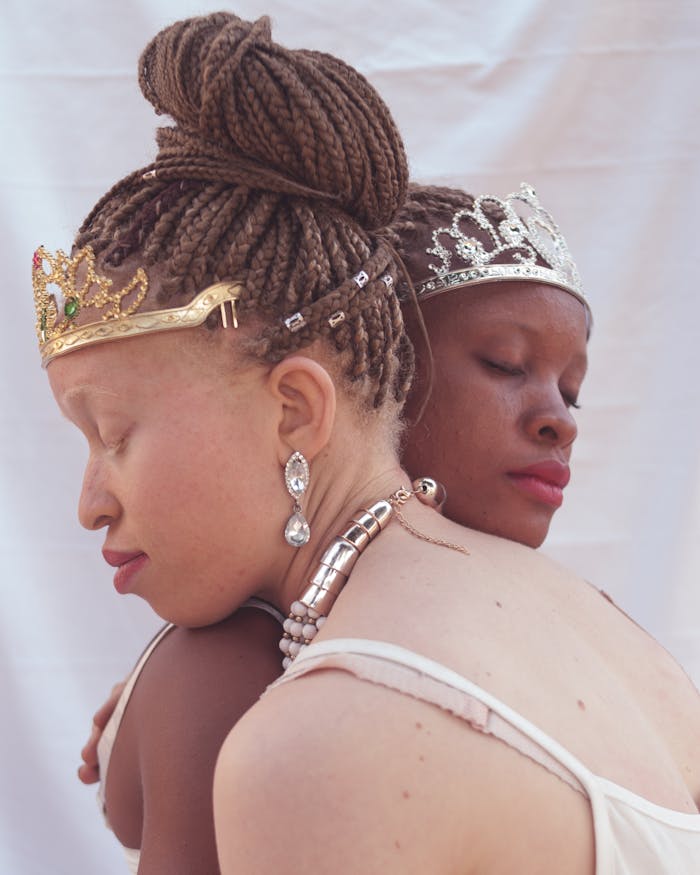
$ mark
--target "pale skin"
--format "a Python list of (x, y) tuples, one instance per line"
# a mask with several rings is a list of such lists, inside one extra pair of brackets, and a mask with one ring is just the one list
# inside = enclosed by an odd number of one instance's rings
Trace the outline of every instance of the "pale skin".
[[(575, 401), (586, 370), (585, 344), (570, 346), (567, 337), (558, 345), (551, 342), (552, 328), (539, 323), (539, 333), (530, 340), (531, 352), (551, 373), (535, 373), (526, 381), (503, 370), (502, 352), (523, 344), (522, 332), (513, 333), (514, 314), (520, 312), (523, 299), (558, 297), (562, 292), (530, 283), (501, 285), (495, 295), (493, 285), (445, 294), (423, 304), (422, 310), (429, 336), (433, 338), (434, 384), (422, 419), (408, 430), (402, 455), (412, 477), (429, 472), (449, 487), (446, 515), (460, 523), (535, 547), (544, 541), (555, 507), (518, 493), (504, 477), (506, 469), (523, 464), (523, 448), (516, 455), (506, 452), (507, 444), (493, 438), (504, 433), (504, 422), (523, 437), (522, 447), (551, 443), (560, 461), (568, 463), (577, 428), (570, 408)], [(96, 744), (124, 686), (117, 683), (106, 703), (95, 713), (92, 733), (81, 753), (84, 761), (79, 770), (80, 779), (89, 784), (99, 780)], [(427, 377), (420, 344), (416, 386), (408, 404), (408, 420), (416, 417)], [(420, 336), (413, 312), (407, 307), (408, 326), (414, 338)], [(554, 387), (554, 404), (546, 396)], [(477, 483), (472, 470), (479, 471)]]
[[(217, 785), (222, 871), (269, 871), (286, 861), (296, 831), (305, 837), (295, 859), (337, 871), (411, 871), (414, 863), (432, 871), (514, 871), (512, 859), (519, 859), (519, 871), (590, 872), (590, 829), (586, 801), (500, 745), (476, 736), (429, 707), (329, 672), (273, 692), (243, 721), (224, 750)], [(471, 558), (418, 542), (394, 523), (361, 561), (324, 634), (377, 637), (398, 642), (452, 665), (500, 696), (574, 750), (590, 767), (661, 803), (687, 811), (697, 796), (697, 766), (690, 742), (698, 727), (696, 696), (680, 671), (663, 652), (593, 591), (526, 549), (460, 529), (412, 502), (405, 513), (420, 529), (470, 546)], [(319, 475), (310, 507), (314, 531), (321, 530), (310, 559), (282, 560), (280, 550), (263, 550), (269, 574), (286, 574), (285, 587), (261, 568), (253, 585), (283, 608), (292, 600), (322, 545), (341, 527), (350, 511), (407, 482), (388, 444), (358, 434), (352, 410), (318, 362), (299, 355), (272, 369), (236, 370), (229, 384), (243, 389), (224, 413), (227, 441), (241, 421), (261, 427), (253, 452), (278, 451), (277, 465), (288, 457), (291, 430)], [(551, 348), (521, 384), (533, 396), (520, 416), (513, 415), (505, 439), (523, 465), (522, 449), (530, 445), (567, 458), (575, 433), (568, 409), (572, 358), (561, 355), (545, 367)], [(93, 367), (93, 419), (106, 388), (131, 400), (150, 368), (161, 374), (167, 347), (136, 354), (136, 345), (120, 358), (120, 344), (84, 352), (105, 357), (79, 362), (77, 353), (49, 366), (52, 385), (67, 414), (91, 434), (84, 409), (73, 409), (71, 391)], [(112, 539), (134, 519), (128, 480), (111, 455), (93, 436), (94, 469), (106, 475), (87, 477), (80, 515), (88, 526), (106, 525)], [(167, 616), (197, 624), (250, 594), (242, 575), (228, 574), (224, 585), (205, 595), (160, 589), (154, 563), (140, 591)], [(507, 818), (513, 790), (532, 799), (537, 818), (566, 815), (567, 830), (557, 832), (560, 850), (581, 846), (581, 869), (542, 868), (558, 859), (549, 835), (542, 843), (542, 866), (525, 871), (517, 854), (518, 840), (532, 842), (525, 826)], [(168, 402), (167, 388), (145, 396), (138, 436), (159, 420), (172, 421), (190, 400), (198, 405), (198, 421), (207, 423), (222, 415), (220, 401), (207, 406), (222, 384), (188, 399), (192, 362), (188, 377), (173, 369), (179, 400), (149, 418), (152, 406)], [(608, 723), (627, 726), (637, 742), (623, 759), (614, 744), (600, 747)], [(525, 664), (547, 665), (541, 690), (518, 683)], [(515, 856), (493, 862), (504, 851), (502, 830), (493, 831), (493, 804), (508, 820), (508, 847)], [(261, 834), (245, 828), (259, 819), (279, 829), (280, 842), (259, 844)], [(104, 375), (123, 369), (124, 357), (134, 366), (133, 383), (104, 385)], [(286, 758), (307, 758), (311, 748), (322, 751), (313, 768), (296, 774)], [(666, 715), (649, 715), (662, 682), (673, 703)], [(325, 722), (343, 728), (344, 744), (317, 737)], [(571, 309), (569, 321), (585, 353), (585, 335), (579, 310)], [(221, 566), (207, 552), (197, 558), (211, 579)], [(312, 810), (336, 811), (333, 829), (327, 819), (309, 826)], [(436, 798), (442, 810), (460, 810), (460, 823), (434, 817)], [(277, 479), (267, 500), (285, 516)], [(657, 764), (641, 782), (635, 757)], [(373, 450), (360, 464), (352, 455), (360, 440)], [(176, 451), (162, 434), (156, 445), (156, 457)], [(610, 696), (621, 704), (613, 713), (595, 704)], [(493, 781), (494, 770), (508, 769), (508, 782)], [(283, 786), (311, 788), (313, 792), (278, 793)], [(146, 548), (147, 544), (113, 541), (121, 549)], [(533, 414), (538, 409), (545, 418), (533, 431)], [(166, 476), (154, 486), (168, 496)], [(335, 777), (331, 788), (320, 778), (329, 772)], [(497, 799), (499, 787), (508, 789), (508, 800)], [(491, 423), (500, 440), (505, 425)], [(503, 407), (502, 388), (492, 391)], [(321, 700), (325, 716), (315, 714)], [(158, 560), (157, 537), (151, 549)], [(640, 665), (638, 677), (629, 665)]]
[[(458, 721), (430, 706), (331, 670), (271, 691), (237, 723), (222, 750), (215, 781), (215, 817), (222, 873), (277, 873), (293, 861), (296, 868), (340, 873), (389, 872), (591, 874), (594, 864), (590, 809), (585, 798), (511, 749), (464, 729)], [(442, 662), (485, 687), (562, 743), (595, 772), (656, 803), (683, 812), (696, 813), (700, 792), (700, 759), (697, 752), (700, 708), (696, 691), (665, 652), (590, 586), (526, 547), (462, 528), (414, 503), (405, 509), (412, 525), (429, 535), (469, 546), (470, 556), (422, 542), (397, 525), (390, 527), (356, 565), (352, 581), (335, 606), (319, 638), (356, 637), (390, 641)], [(561, 296), (556, 321), (566, 334), (586, 337), (581, 306)], [(538, 373), (556, 410), (549, 368)], [(549, 430), (538, 432), (548, 453), (557, 448)], [(537, 363), (519, 361), (522, 371), (537, 374)]]

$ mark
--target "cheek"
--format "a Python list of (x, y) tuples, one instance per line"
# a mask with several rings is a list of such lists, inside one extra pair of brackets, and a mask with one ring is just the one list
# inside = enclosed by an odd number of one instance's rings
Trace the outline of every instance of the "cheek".
[(502, 379), (485, 373), (479, 366), (465, 367), (459, 378), (445, 382), (441, 400), (444, 408), (459, 425), (460, 429), (472, 432), (475, 438), (491, 442), (500, 436), (504, 437), (516, 430), (520, 414), (519, 390), (514, 379), (507, 378)]
[(173, 537), (187, 538), (190, 543), (214, 546), (222, 532), (229, 533), (224, 540), (227, 544), (232, 532), (242, 532), (251, 518), (268, 519), (271, 508), (279, 507), (282, 514), (287, 508), (282, 470), (277, 463), (272, 443), (253, 418), (234, 417), (227, 420), (216, 416), (208, 419), (200, 418), (201, 427), (192, 428), (190, 418), (174, 424), (140, 456), (133, 478), (134, 485), (140, 492), (140, 507), (143, 514), (154, 519), (168, 518)]
[(506, 391), (507, 387), (472, 370), (461, 374), (458, 380), (444, 381), (436, 387), (421, 423), (408, 434), (407, 458), (414, 462), (419, 462), (425, 470), (418, 472), (429, 474), (431, 466), (438, 465), (446, 475), (474, 481), (487, 472), (491, 463), (495, 464), (512, 449), (518, 433), (519, 409), (516, 398)]

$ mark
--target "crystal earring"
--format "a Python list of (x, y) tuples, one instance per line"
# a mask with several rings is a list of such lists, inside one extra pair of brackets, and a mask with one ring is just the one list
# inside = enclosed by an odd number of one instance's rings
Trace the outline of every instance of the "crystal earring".
[(285, 481), (287, 489), (294, 501), (293, 512), (286, 525), (284, 535), (288, 545), (295, 547), (300, 547), (306, 544), (310, 538), (310, 526), (302, 512), (300, 500), (308, 487), (310, 474), (308, 462), (301, 452), (294, 452), (290, 457), (285, 466)]

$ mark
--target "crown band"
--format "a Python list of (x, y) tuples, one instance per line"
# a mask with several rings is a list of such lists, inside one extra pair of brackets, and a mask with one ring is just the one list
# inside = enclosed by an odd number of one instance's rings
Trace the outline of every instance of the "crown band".
[(424, 281), (417, 289), (417, 296), (423, 301), (428, 299), (450, 288), (496, 281), (512, 281), (525, 280), (536, 281), (555, 286), (573, 295), (588, 307), (587, 301), (582, 293), (571, 285), (564, 284), (561, 275), (550, 269), (537, 265), (524, 264), (520, 265), (490, 265), (483, 267), (467, 268), (440, 275), (435, 278)]
[[(138, 312), (146, 297), (148, 289), (148, 278), (143, 268), (138, 268), (131, 280), (122, 289), (115, 291), (111, 280), (96, 273), (94, 254), (90, 246), (80, 250), (71, 258), (59, 250), (53, 256), (42, 247), (35, 253), (33, 261), (33, 286), (37, 321), (36, 325), (43, 368), (59, 356), (86, 346), (155, 332), (200, 326), (217, 307), (221, 308), (223, 326), (227, 325), (225, 305), (230, 303), (233, 327), (237, 327), (236, 304), (243, 291), (243, 285), (229, 281), (217, 283), (206, 288), (186, 305), (176, 308)], [(76, 327), (73, 322), (77, 316), (93, 309), (100, 318)], [(77, 270), (85, 264), (85, 276), (81, 284), (76, 281)], [(45, 262), (50, 266), (48, 274), (44, 269)]]
[(234, 309), (242, 288), (239, 284), (219, 283), (206, 289), (195, 297), (188, 305), (182, 307), (148, 312), (131, 316), (115, 318), (105, 322), (94, 323), (68, 331), (41, 346), (42, 366), (46, 367), (53, 359), (61, 355), (92, 344), (101, 343), (161, 331), (195, 327), (202, 325), (212, 311), (230, 301)]

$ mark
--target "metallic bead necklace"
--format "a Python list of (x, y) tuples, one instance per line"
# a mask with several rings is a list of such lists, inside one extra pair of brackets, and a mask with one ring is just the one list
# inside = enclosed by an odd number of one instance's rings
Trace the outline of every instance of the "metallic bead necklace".
[(368, 508), (358, 511), (340, 534), (336, 536), (321, 557), (319, 565), (301, 598), (292, 603), (289, 614), (283, 625), (284, 633), (279, 646), (284, 655), (283, 666), (285, 670), (300, 652), (312, 642), (345, 584), (356, 561), (372, 540), (383, 530), (394, 515), (402, 526), (412, 535), (433, 544), (450, 548), (469, 556), (469, 551), (464, 547), (445, 540), (428, 536), (413, 527), (399, 510), (414, 494), (423, 503), (439, 509), (445, 501), (445, 490), (440, 484), (430, 478), (420, 478), (412, 484), (412, 490), (401, 488), (388, 498), (377, 501)]

